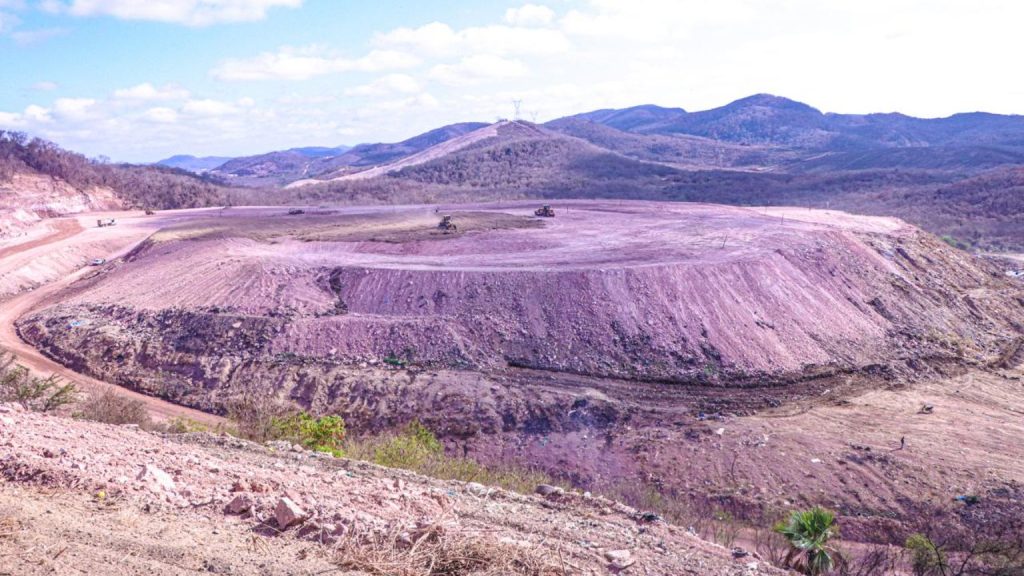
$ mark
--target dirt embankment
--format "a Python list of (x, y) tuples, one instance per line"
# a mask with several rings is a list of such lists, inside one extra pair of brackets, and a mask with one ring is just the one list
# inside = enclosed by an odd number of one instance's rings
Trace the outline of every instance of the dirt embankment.
[[(1011, 283), (981, 262), (914, 229), (868, 218), (810, 222), (734, 208), (633, 203), (624, 206), (577, 203), (541, 228), (472, 227), (473, 216), (465, 215), (468, 233), (452, 237), (429, 229), (436, 217), (413, 211), (319, 219), (313, 234), (298, 221), (279, 216), (256, 235), (241, 216), (232, 228), (232, 216), (167, 231), (58, 305), (21, 322), (24, 337), (66, 363), (143, 386), (181, 386), (200, 396), (223, 386), (236, 371), (272, 363), (351, 368), (376, 362), (491, 373), (517, 367), (598, 377), (737, 387), (776, 386), (818, 375), (869, 370), (909, 371), (923, 360), (939, 358), (977, 363), (998, 355), (1020, 329), (1024, 315)], [(172, 382), (144, 385), (145, 374), (172, 373)]]
[(0, 182), (0, 240), (23, 234), (31, 226), (43, 219), (90, 211), (119, 209), (122, 205), (112, 189), (96, 187), (85, 191), (81, 191), (56, 178), (34, 174), (14, 174), (9, 182)]
[[(206, 410), (218, 410), (226, 398), (255, 388), (324, 412), (340, 412), (354, 429), (377, 430), (420, 418), (445, 437), (451, 447), (488, 461), (532, 463), (586, 486), (633, 485), (755, 516), (806, 503), (825, 503), (863, 521), (858, 531), (867, 540), (900, 534), (921, 510), (964, 493), (1009, 490), (1006, 480), (1023, 471), (1009, 464), (998, 478), (977, 478), (988, 449), (1010, 458), (1015, 452), (980, 441), (986, 428), (1014, 429), (1015, 404), (1002, 395), (1018, 376), (993, 376), (992, 369), (1024, 332), (1023, 286), (995, 268), (899, 221), (818, 211), (758, 210), (699, 205), (575, 202), (556, 206), (558, 217), (525, 227), (508, 223), (531, 219), (532, 205), (450, 207), (465, 234), (438, 233), (433, 208), (363, 209), (289, 216), (282, 210), (236, 210), (170, 227), (103, 273), (73, 286), (59, 303), (20, 321), (21, 335), (62, 364), (106, 380)], [(956, 460), (940, 453), (943, 426), (920, 426), (913, 403), (937, 400), (908, 393), (929, 382), (940, 382), (951, 414), (959, 414), (957, 379), (978, 376), (983, 397), (971, 406), (968, 436), (988, 447)], [(884, 392), (899, 411), (857, 403), (865, 395)], [(928, 450), (910, 435), (908, 451), (888, 452), (909, 434), (925, 434)]]

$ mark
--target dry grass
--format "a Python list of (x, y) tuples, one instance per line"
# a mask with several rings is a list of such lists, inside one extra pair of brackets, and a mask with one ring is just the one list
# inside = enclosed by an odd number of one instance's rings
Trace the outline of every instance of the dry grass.
[(21, 529), (21, 522), (14, 516), (0, 510), (0, 540), (5, 540), (13, 538)]
[(81, 405), (75, 416), (88, 420), (115, 425), (135, 424), (144, 429), (152, 429), (153, 423), (146, 406), (142, 401), (117, 393), (111, 388), (98, 395), (95, 395)]
[(449, 532), (440, 522), (405, 532), (367, 532), (350, 536), (337, 546), (335, 561), (341, 568), (384, 576), (564, 576), (564, 572), (549, 562), (541, 550), (503, 542), (493, 537), (468, 535)]

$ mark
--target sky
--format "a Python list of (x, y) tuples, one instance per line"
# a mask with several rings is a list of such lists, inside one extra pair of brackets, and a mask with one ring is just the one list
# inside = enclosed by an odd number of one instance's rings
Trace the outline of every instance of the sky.
[(285, 148), (397, 141), (454, 121), (490, 121), (514, 115), (512, 100), (520, 100), (523, 119), (542, 121), (594, 109), (652, 104), (702, 111), (758, 92), (782, 95), (834, 113), (898, 112), (936, 118), (962, 112), (1024, 113), (1023, 35), (1024, 1), (1006, 0), (542, 0), (527, 2), (492, 0), (0, 0), (0, 129), (24, 131), (93, 157), (106, 156), (116, 161), (147, 162), (175, 154), (238, 156)]

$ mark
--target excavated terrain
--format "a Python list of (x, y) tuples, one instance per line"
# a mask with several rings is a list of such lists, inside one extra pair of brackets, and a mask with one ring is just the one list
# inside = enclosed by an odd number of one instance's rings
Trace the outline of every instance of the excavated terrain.
[[(167, 225), (120, 260), (69, 287), (55, 303), (18, 321), (21, 338), (75, 371), (206, 411), (220, 412), (231, 397), (254, 390), (278, 395), (320, 412), (342, 413), (352, 429), (371, 432), (419, 418), (443, 437), (451, 448), (489, 462), (531, 463), (588, 488), (637, 485), (753, 518), (800, 503), (826, 503), (859, 520), (857, 535), (867, 541), (896, 541), (922, 510), (969, 490), (1015, 498), (1023, 453), (1013, 442), (991, 445), (989, 427), (1009, 433), (1019, 427), (1019, 353), (1024, 332), (1024, 285), (997, 268), (898, 220), (798, 209), (754, 209), (696, 204), (557, 202), (555, 219), (534, 218), (532, 204), (327, 210), (310, 208), (298, 215), (268, 208), (211, 211)], [(977, 393), (970, 422), (961, 459), (939, 452), (945, 430), (933, 415), (919, 428), (914, 403), (946, 398), (950, 410), (960, 411), (964, 378)], [(1005, 465), (993, 476), (978, 473), (992, 461), (976, 445), (992, 447)], [(929, 440), (903, 452), (886, 453), (911, 431)], [(460, 232), (446, 235), (435, 228), (441, 214), (452, 214)], [(854, 484), (843, 459), (865, 468)], [(924, 386), (936, 387), (934, 399), (918, 395)]]
[(96, 187), (83, 191), (77, 189), (63, 181), (52, 177), (36, 174), (14, 174), (7, 182), (0, 181), (0, 241), (25, 234), (31, 226), (46, 218), (95, 210), (110, 210), (120, 208), (121, 202), (110, 188)]
[[(409, 473), (309, 452), (287, 443), (271, 448), (216, 434), (155, 435), (131, 426), (112, 426), (23, 412), (17, 405), (0, 404), (0, 572), (14, 574), (232, 574), (245, 575), (344, 574), (531, 574), (539, 576), (597, 575), (621, 572), (658, 575), (703, 574), (746, 576), (783, 573), (751, 555), (734, 561), (727, 549), (698, 539), (684, 529), (659, 521), (644, 521), (642, 512), (617, 502), (580, 493), (559, 491), (546, 497), (522, 495), (471, 483), (438, 481)], [(398, 552), (390, 557), (409, 564), (405, 569), (392, 568), (379, 553), (390, 548)], [(415, 563), (416, 549), (429, 551), (437, 565), (430, 572), (427, 562)], [(476, 560), (460, 559), (474, 549)]]

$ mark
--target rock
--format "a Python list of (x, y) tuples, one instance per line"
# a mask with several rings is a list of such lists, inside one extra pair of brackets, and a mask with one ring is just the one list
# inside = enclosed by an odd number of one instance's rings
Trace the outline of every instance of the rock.
[(546, 497), (550, 497), (552, 496), (557, 497), (564, 493), (564, 489), (560, 487), (545, 484), (541, 484), (536, 487), (535, 492), (539, 495)]
[(740, 547), (735, 547), (730, 550), (733, 558), (737, 559), (744, 558), (750, 554), (744, 549)]
[(609, 550), (604, 553), (605, 558), (609, 563), (610, 567), (616, 570), (623, 570), (631, 566), (636, 562), (632, 555), (631, 551), (624, 549), (620, 550)]
[(15, 421), (11, 418), (6, 416), (2, 416), (1, 418), (0, 416), (0, 424), (2, 424), (5, 426), (12, 426), (12, 428), (15, 424)]
[(138, 480), (145, 482), (150, 489), (154, 491), (174, 491), (176, 487), (175, 483), (168, 473), (151, 464), (145, 464), (137, 477)]
[(278, 502), (274, 510), (275, 521), (279, 529), (284, 530), (292, 526), (303, 523), (308, 517), (307, 513), (288, 497), (282, 497)]
[(42, 455), (46, 458), (54, 458), (58, 456), (58, 454), (52, 450), (48, 448), (45, 448), (42, 453)]
[(225, 507), (225, 513), (232, 514), (242, 514), (248, 512), (252, 509), (253, 503), (252, 499), (246, 495), (236, 495)]
[(250, 490), (249, 486), (247, 482), (243, 480), (237, 480), (232, 483), (231, 492), (235, 493), (240, 492), (246, 492)]
[(481, 484), (475, 482), (471, 482), (466, 484), (466, 489), (469, 493), (479, 497), (483, 497), (487, 495), (490, 491), (487, 487)]

